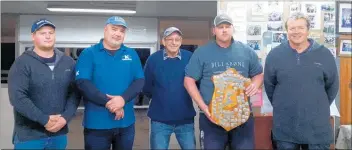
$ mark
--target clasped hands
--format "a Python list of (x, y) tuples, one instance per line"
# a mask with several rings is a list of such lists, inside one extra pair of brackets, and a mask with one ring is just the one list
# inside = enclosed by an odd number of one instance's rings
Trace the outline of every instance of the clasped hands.
[(112, 113), (115, 113), (115, 120), (119, 120), (123, 118), (124, 116), (124, 112), (123, 108), (125, 104), (125, 99), (124, 101), (123, 97), (119, 96), (115, 96), (109, 95), (107, 93), (107, 98), (108, 96), (109, 100), (106, 104), (106, 108)]
[(66, 124), (68, 122), (59, 114), (57, 115), (51, 115), (50, 114), (49, 119), (47, 123), (44, 127), (45, 127), (47, 131), (55, 133), (62, 129)]

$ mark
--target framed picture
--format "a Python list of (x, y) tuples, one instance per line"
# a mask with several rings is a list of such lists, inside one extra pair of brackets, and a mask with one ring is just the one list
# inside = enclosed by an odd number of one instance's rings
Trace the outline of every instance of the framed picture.
[(338, 1), (337, 4), (336, 19), (337, 29), (337, 33), (342, 34), (351, 34), (352, 32), (352, 7), (351, 9), (352, 2), (344, 2)]
[(344, 40), (340, 40), (339, 53), (340, 56), (352, 56), (352, 44), (351, 40), (347, 40), (348, 39)]

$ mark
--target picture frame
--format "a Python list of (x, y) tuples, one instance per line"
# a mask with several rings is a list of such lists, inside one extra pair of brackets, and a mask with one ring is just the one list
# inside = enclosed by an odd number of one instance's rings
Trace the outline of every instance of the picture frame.
[(341, 39), (339, 44), (339, 56), (352, 56), (352, 41), (349, 39)]
[(352, 32), (352, 7), (351, 9), (352, 2), (344, 1), (337, 1), (336, 4), (336, 24), (337, 25), (336, 30), (338, 34), (351, 34)]

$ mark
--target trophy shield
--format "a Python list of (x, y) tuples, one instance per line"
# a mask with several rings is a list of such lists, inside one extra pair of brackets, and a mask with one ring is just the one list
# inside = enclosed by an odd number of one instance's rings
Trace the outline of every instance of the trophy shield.
[(212, 99), (209, 105), (209, 111), (216, 124), (222, 127), (227, 131), (229, 131), (239, 126), (247, 121), (250, 115), (250, 106), (248, 101), (248, 97), (245, 94), (245, 90), (251, 83), (250, 79), (244, 77), (240, 74), (233, 68), (229, 68), (224, 72), (220, 74), (212, 76), (212, 80), (214, 84), (214, 91)]

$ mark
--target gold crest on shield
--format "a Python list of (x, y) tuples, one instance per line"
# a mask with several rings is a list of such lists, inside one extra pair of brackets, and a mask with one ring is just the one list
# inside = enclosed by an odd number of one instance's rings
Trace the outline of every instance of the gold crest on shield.
[(250, 108), (248, 98), (245, 94), (245, 90), (251, 83), (250, 79), (244, 77), (240, 74), (233, 68), (229, 68), (224, 72), (220, 74), (212, 76), (212, 80), (214, 84), (214, 91), (212, 99), (209, 105), (209, 109), (210, 113), (216, 124), (222, 127), (227, 131), (229, 131), (239, 126), (247, 121), (250, 115)]

